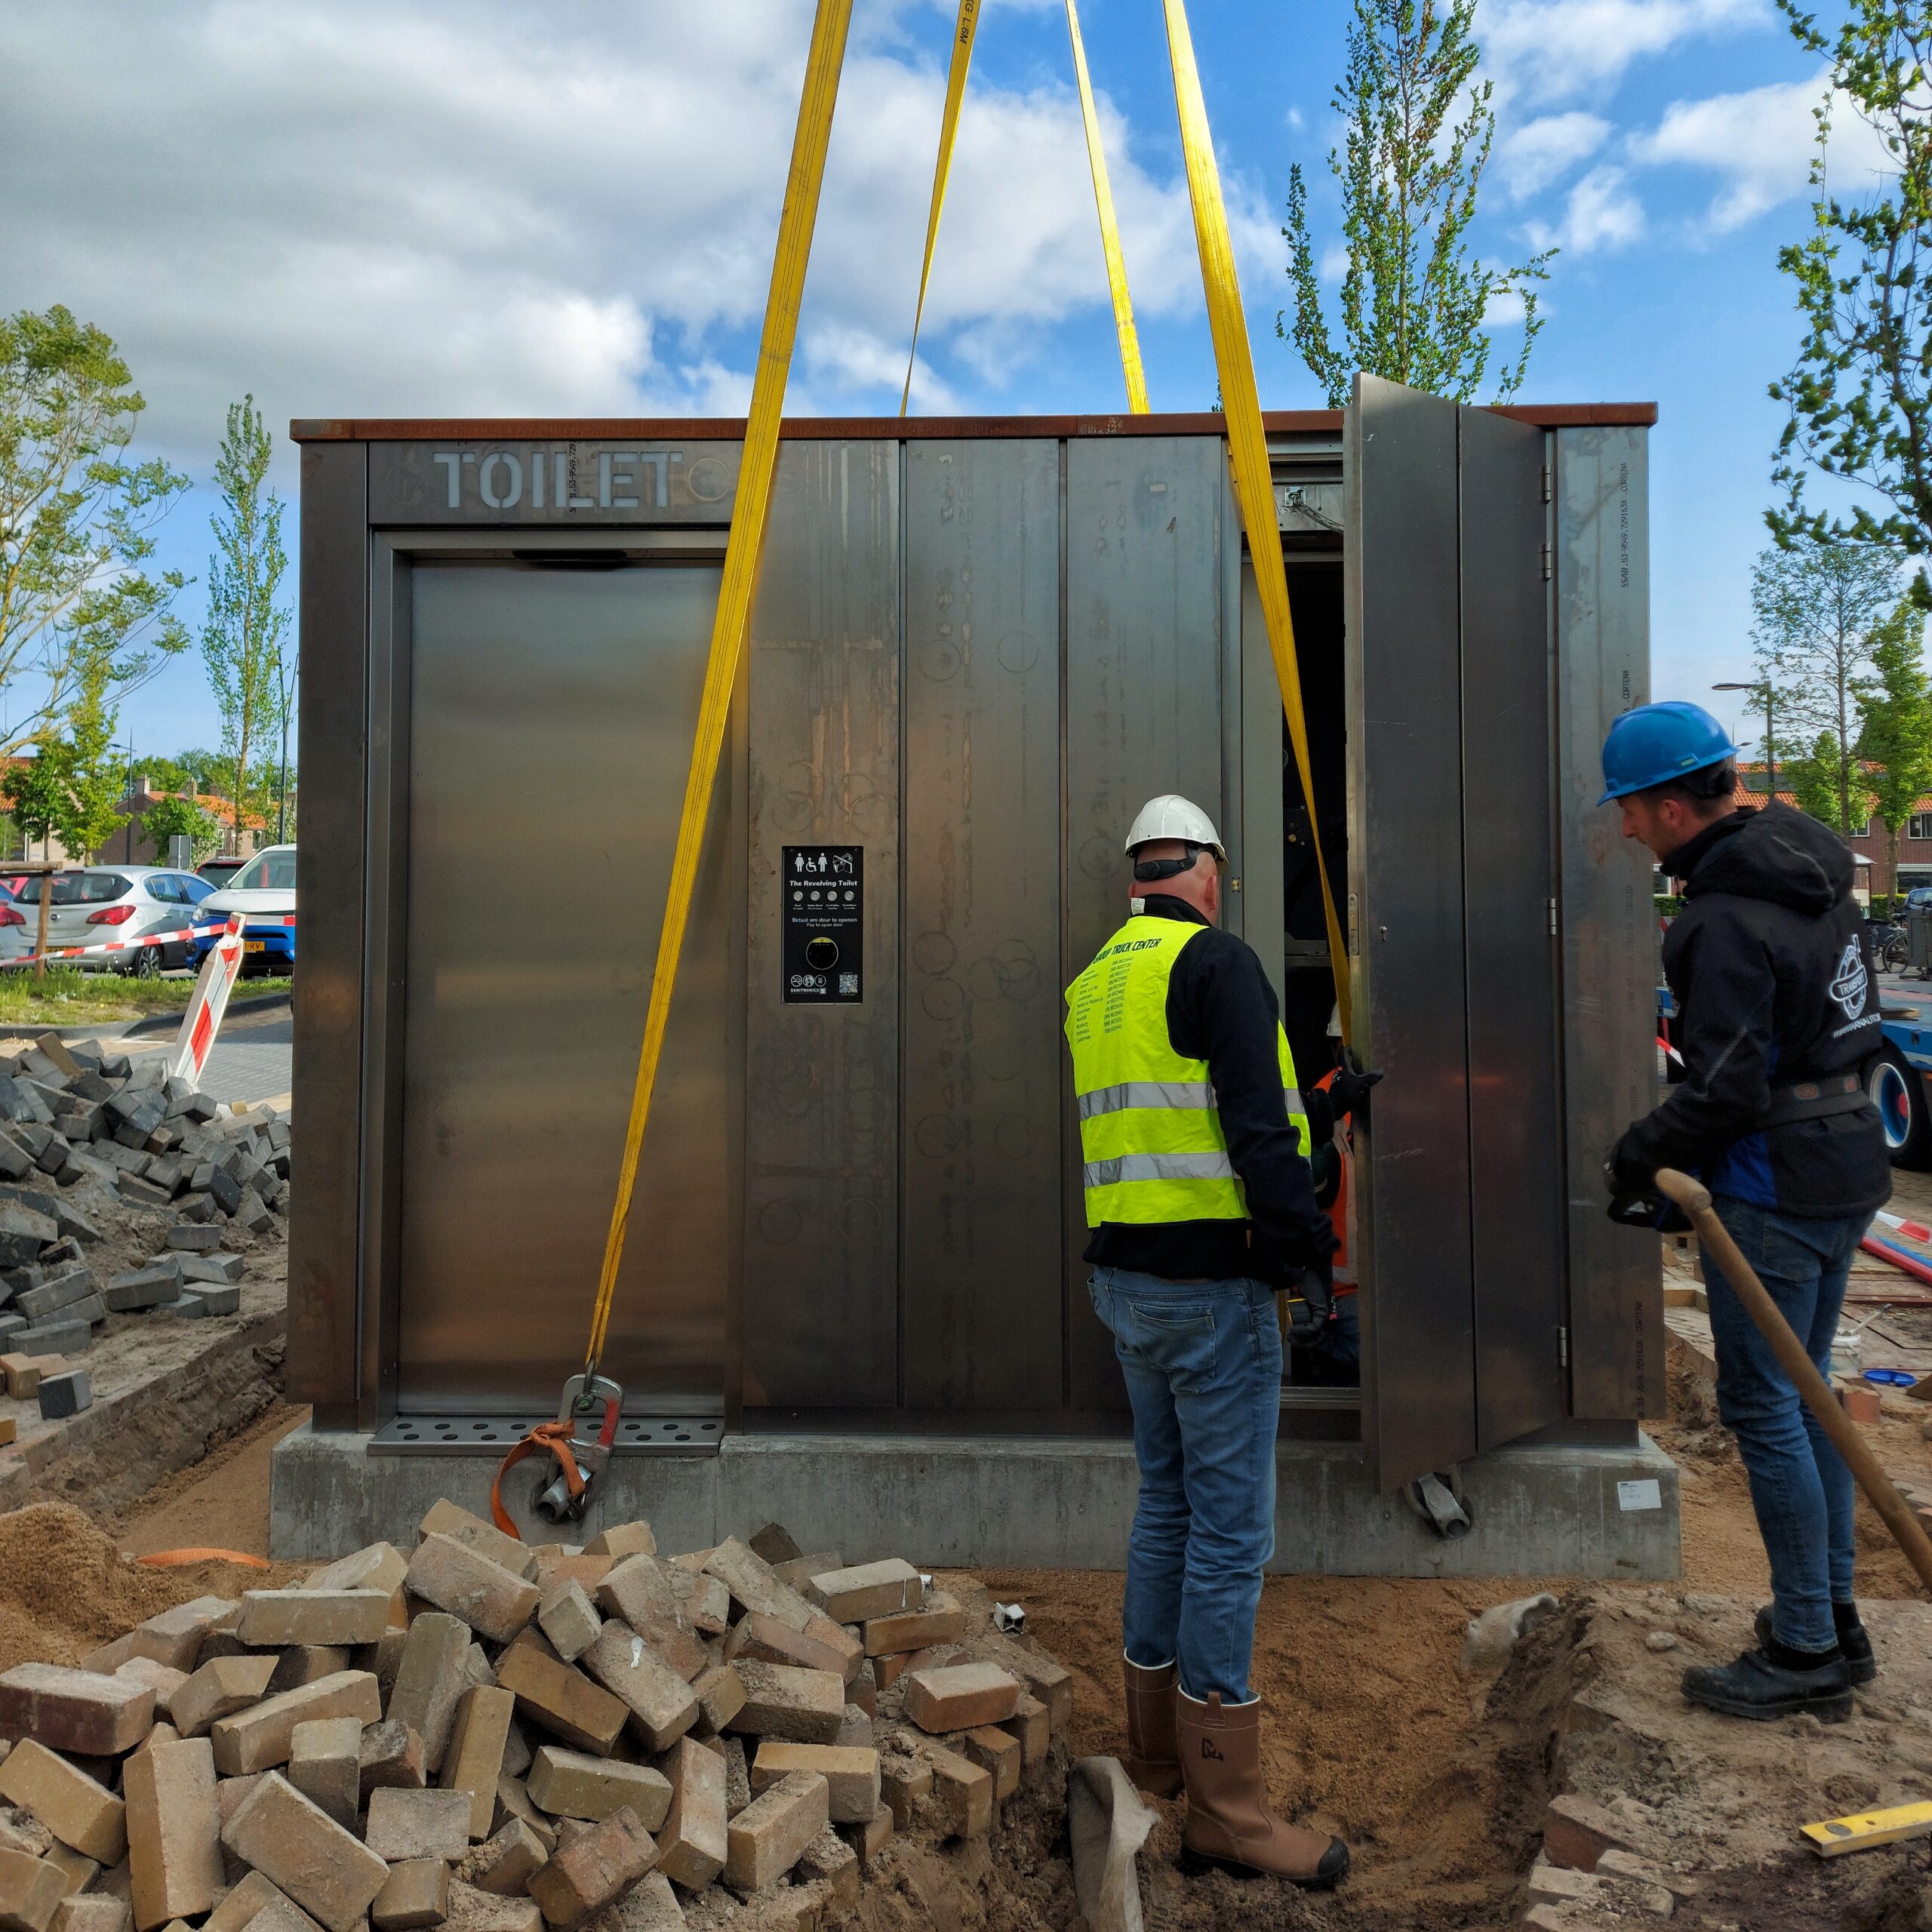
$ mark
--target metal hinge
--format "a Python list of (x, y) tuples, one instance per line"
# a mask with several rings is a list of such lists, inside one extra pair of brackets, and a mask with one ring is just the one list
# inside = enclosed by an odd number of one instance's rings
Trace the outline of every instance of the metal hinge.
[(1553, 574), (1552, 547), (1547, 542), (1540, 546), (1542, 580), (1546, 582), (1550, 581)]
[(1558, 900), (1553, 897), (1546, 900), (1547, 928), (1549, 935), (1553, 937), (1558, 935)]
[(1551, 467), (1546, 463), (1541, 466), (1540, 475), (1541, 478), (1542, 500), (1546, 505), (1552, 501), (1552, 476)]
[(1569, 1334), (1567, 1326), (1559, 1326), (1558, 1331), (1560, 1366), (1567, 1369), (1570, 1361)]

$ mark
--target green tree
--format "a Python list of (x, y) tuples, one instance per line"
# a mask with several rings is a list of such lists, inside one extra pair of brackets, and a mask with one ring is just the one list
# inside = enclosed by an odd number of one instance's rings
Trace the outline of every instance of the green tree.
[(1308, 214), (1306, 183), (1299, 164), (1291, 168), (1287, 209), (1294, 320), (1278, 314), (1277, 334), (1293, 343), (1335, 408), (1346, 403), (1356, 369), (1463, 402), (1472, 399), (1484, 380), (1492, 343), (1485, 321), (1492, 303), (1513, 297), (1523, 303), (1524, 332), (1518, 358), (1497, 380), (1499, 401), (1519, 389), (1541, 324), (1536, 291), (1555, 251), (1544, 251), (1518, 267), (1500, 271), (1470, 256), (1467, 239), (1494, 132), (1491, 82), (1475, 79), (1481, 52), (1473, 34), (1474, 0), (1355, 0), (1346, 74), (1333, 99), (1347, 123), (1344, 154), (1331, 150), (1328, 166), (1340, 183), (1348, 260), (1341, 287), (1339, 346), (1327, 318)]
[(1909, 601), (1903, 602), (1879, 634), (1871, 652), (1874, 674), (1855, 685), (1861, 721), (1858, 751), (1866, 763), (1866, 780), (1874, 800), (1873, 811), (1884, 829), (1887, 890), (1896, 890), (1900, 835), (1922, 798), (1932, 793), (1932, 680), (1928, 680), (1922, 657), (1923, 614)]
[[(1814, 193), (1809, 235), (1780, 251), (1779, 265), (1793, 279), (1804, 334), (1794, 368), (1770, 392), (1789, 410), (1774, 467), (1786, 499), (1768, 518), (1782, 542), (1801, 535), (1896, 545), (1918, 556), (1932, 550), (1932, 285), (1921, 252), (1932, 238), (1932, 125), (1926, 113), (1927, 45), (1932, 43), (1932, 13), (1925, 0), (1850, 0), (1835, 33), (1824, 33), (1794, 0), (1778, 1), (1801, 45), (1829, 60), (1829, 79), (1816, 112), (1817, 142), (1810, 176)], [(1860, 171), (1858, 183), (1878, 182), (1875, 192), (1854, 200), (1832, 193), (1828, 167), (1833, 100), (1841, 99), (1876, 136), (1888, 159), (1881, 171)], [(1807, 506), (1804, 487), (1813, 471), (1860, 486), (1877, 498), (1878, 509), (1855, 500), (1844, 516)]]
[(0, 706), (14, 707), (13, 723), (0, 728), (0, 753), (16, 753), (53, 728), (73, 697), (83, 667), (105, 662), (115, 683), (136, 682), (189, 641), (171, 608), (185, 580), (178, 571), (150, 573), (154, 528), (188, 483), (159, 459), (131, 464), (125, 454), (145, 404), (109, 337), (57, 305), (42, 315), (26, 310), (0, 320)]
[(288, 562), (281, 534), (283, 506), (277, 494), (265, 488), (273, 445), (251, 395), (230, 407), (216, 469), (224, 508), (213, 520), (218, 554), (211, 561), (208, 611), (202, 635), (202, 654), (223, 724), (222, 752), (232, 774), (231, 800), (233, 827), (238, 842), (245, 814), (261, 788), (254, 764), (272, 744), (280, 713), (290, 614), (276, 597)]
[[(1845, 808), (1838, 744), (1830, 730), (1820, 730), (1810, 752), (1789, 759), (1780, 769), (1780, 777), (1787, 783), (1800, 810), (1844, 833), (1841, 815)], [(1872, 809), (1867, 792), (1866, 813)], [(1863, 819), (1854, 829), (1862, 829)]]
[(0, 786), (16, 828), (30, 844), (38, 840), (45, 846), (57, 828), (65, 798), (64, 785), (59, 773), (57, 754), (51, 755), (45, 744), (32, 758), (23, 758), (11, 766)]
[(225, 796), (232, 783), (232, 762), (217, 751), (197, 749), (181, 751), (173, 760), (166, 761), (179, 776), (180, 785), (168, 786), (209, 795)]
[[(1853, 543), (1801, 539), (1761, 552), (1754, 568), (1752, 590), (1753, 635), (1759, 675), (1773, 683), (1779, 716), (1798, 743), (1810, 742), (1810, 752), (1791, 763), (1791, 783), (1804, 808), (1848, 837), (1863, 827), (1874, 808), (1859, 761), (1858, 686), (1873, 670), (1873, 652), (1900, 600), (1901, 560), (1895, 551)], [(1814, 768), (1829, 740), (1830, 798), (1829, 809), (1818, 809), (1807, 800), (1798, 768)]]
[(213, 814), (190, 797), (174, 794), (157, 799), (142, 816), (143, 830), (154, 847), (157, 863), (164, 863), (172, 838), (183, 836), (190, 840), (194, 864), (198, 865), (219, 850), (222, 838), (221, 826)]
[(78, 689), (67, 713), (68, 735), (57, 749), (64, 799), (55, 826), (66, 848), (91, 862), (112, 835), (128, 821), (117, 808), (125, 793), (128, 774), (113, 742), (118, 709), (110, 701), (114, 685), (112, 666), (105, 662), (86, 665), (79, 672)]

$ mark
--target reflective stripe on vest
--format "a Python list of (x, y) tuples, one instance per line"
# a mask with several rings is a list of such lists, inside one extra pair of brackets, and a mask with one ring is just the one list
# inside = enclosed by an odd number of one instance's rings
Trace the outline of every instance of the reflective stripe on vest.
[[(1088, 1224), (1247, 1218), (1244, 1192), (1228, 1155), (1206, 1063), (1176, 1054), (1168, 1033), (1165, 1005), (1169, 976), (1181, 950), (1206, 928), (1143, 915), (1129, 919), (1068, 990), (1066, 1031), (1072, 1054), (1081, 1127)], [(1278, 1027), (1278, 1056), (1284, 1093), (1284, 1112), (1306, 1154), (1311, 1135), (1285, 1037)]]

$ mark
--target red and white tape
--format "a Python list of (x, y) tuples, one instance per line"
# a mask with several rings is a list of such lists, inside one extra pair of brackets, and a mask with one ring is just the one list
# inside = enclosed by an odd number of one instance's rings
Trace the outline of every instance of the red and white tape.
[(49, 948), (45, 953), (29, 955), (3, 963), (9, 969), (32, 964), (41, 960), (63, 960), (152, 947), (220, 933), (226, 928), (219, 924), (155, 932), (82, 947)]
[(45, 953), (26, 955), (17, 959), (0, 962), (8, 970), (32, 964), (39, 961), (65, 960), (153, 947), (251, 928), (295, 928), (296, 915), (246, 917), (239, 914), (229, 915), (229, 921), (152, 933), (79, 947), (49, 948)]

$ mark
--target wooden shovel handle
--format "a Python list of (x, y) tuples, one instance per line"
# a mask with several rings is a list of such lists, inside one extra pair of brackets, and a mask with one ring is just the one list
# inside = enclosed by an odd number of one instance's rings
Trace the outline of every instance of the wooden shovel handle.
[(1932, 1541), (1879, 1464), (1717, 1214), (1707, 1188), (1681, 1172), (1664, 1168), (1656, 1174), (1657, 1186), (1689, 1218), (1698, 1236), (1765, 1338), (1819, 1424), (1838, 1452), (1928, 1590), (1932, 1592)]

